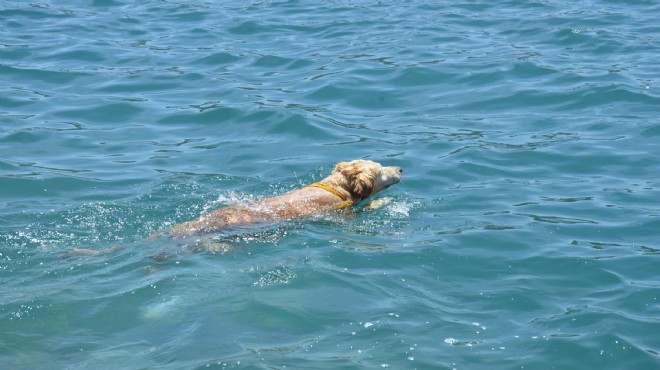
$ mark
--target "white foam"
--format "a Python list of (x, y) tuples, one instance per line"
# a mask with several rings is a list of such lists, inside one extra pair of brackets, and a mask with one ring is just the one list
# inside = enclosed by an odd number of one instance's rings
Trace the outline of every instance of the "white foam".
[(262, 287), (283, 284), (288, 284), (298, 277), (297, 276), (294, 271), (291, 270), (285, 266), (284, 266), (268, 271), (259, 277), (259, 279), (253, 283), (253, 286)]
[(459, 341), (456, 339), (449, 337), (444, 339), (444, 343), (451, 344), (449, 345), (454, 345), (458, 343)]
[(387, 211), (389, 215), (394, 217), (401, 218), (405, 218), (409, 217), (412, 208), (413, 210), (414, 204), (406, 201), (397, 201), (389, 203), (386, 207)]

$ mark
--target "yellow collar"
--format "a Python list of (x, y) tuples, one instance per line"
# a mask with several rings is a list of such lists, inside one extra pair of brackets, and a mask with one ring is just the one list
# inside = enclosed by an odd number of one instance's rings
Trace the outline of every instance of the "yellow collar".
[(316, 182), (305, 186), (308, 187), (314, 187), (323, 189), (339, 197), (340, 197), (343, 202), (336, 207), (337, 210), (342, 209), (353, 205), (352, 201), (347, 199), (343, 194), (336, 189), (329, 185), (320, 182)]

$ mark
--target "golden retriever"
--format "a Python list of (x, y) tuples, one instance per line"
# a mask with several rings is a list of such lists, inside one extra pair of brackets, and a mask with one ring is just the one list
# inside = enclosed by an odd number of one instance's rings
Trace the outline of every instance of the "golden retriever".
[[(399, 182), (403, 171), (401, 167), (392, 166), (386, 167), (370, 160), (356, 160), (349, 162), (338, 162), (329, 176), (320, 181), (283, 195), (265, 199), (248, 205), (234, 205), (218, 209), (193, 220), (176, 225), (165, 232), (153, 234), (148, 240), (154, 240), (161, 237), (176, 239), (221, 231), (228, 228), (251, 224), (283, 221), (320, 215), (352, 206), (388, 187)], [(59, 257), (66, 258), (78, 255), (94, 256), (119, 249), (119, 245), (99, 250), (77, 248)], [(222, 243), (208, 244), (203, 241), (194, 241), (205, 251), (213, 253), (225, 253), (229, 248)], [(388, 202), (385, 198), (366, 206), (370, 208), (377, 208)]]
[(179, 224), (169, 229), (166, 233), (171, 237), (182, 237), (215, 232), (232, 227), (257, 223), (282, 221), (319, 215), (355, 205), (365, 199), (390, 186), (399, 182), (403, 171), (401, 167), (391, 166), (385, 167), (378, 163), (367, 160), (356, 160), (349, 162), (338, 162), (329, 176), (319, 182), (308, 185), (302, 188), (283, 195), (264, 199), (251, 205), (235, 205), (218, 209), (191, 221)]

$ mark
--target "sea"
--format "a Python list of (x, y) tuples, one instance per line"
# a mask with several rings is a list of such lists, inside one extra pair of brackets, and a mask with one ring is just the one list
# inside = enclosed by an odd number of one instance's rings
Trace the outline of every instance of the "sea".
[[(0, 369), (660, 369), (660, 3), (652, 0), (410, 1), (376, 0), (273, 1), (147, 0), (0, 0)], [(262, 224), (200, 236), (198, 242), (223, 248), (194, 248), (157, 235), (170, 227), (222, 207), (280, 195), (325, 178), (339, 161), (366, 159), (403, 168), (402, 182), (374, 196), (387, 204), (375, 209), (359, 204), (351, 211), (273, 224)]]

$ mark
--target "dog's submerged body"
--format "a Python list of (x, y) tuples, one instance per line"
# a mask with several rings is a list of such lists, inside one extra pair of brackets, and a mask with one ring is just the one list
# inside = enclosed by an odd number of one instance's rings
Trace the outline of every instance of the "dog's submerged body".
[(321, 181), (283, 195), (264, 199), (251, 205), (238, 205), (222, 208), (201, 216), (195, 220), (179, 224), (169, 229), (167, 233), (170, 237), (184, 237), (200, 234), (210, 233), (237, 226), (259, 223), (283, 221), (319, 215), (357, 204), (361, 201), (394, 184), (399, 183), (403, 170), (398, 166), (385, 167), (375, 162), (367, 160), (356, 160), (349, 162), (339, 162), (330, 175)]

